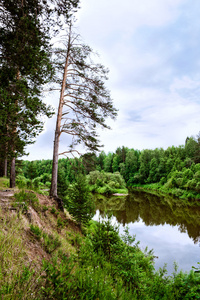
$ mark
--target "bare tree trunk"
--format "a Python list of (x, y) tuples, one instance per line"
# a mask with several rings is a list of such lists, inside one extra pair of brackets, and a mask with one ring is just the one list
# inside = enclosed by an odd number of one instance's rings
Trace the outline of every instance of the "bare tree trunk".
[(7, 177), (7, 162), (8, 164), (7, 160), (7, 156), (4, 160), (4, 177)]
[(16, 157), (12, 158), (11, 163), (10, 178), (10, 188), (14, 188), (15, 186), (15, 158)]
[(59, 132), (55, 131), (54, 147), (53, 152), (53, 156), (52, 173), (51, 185), (50, 192), (50, 196), (53, 197), (58, 197), (57, 194), (57, 183), (58, 171), (58, 167), (59, 145)]
[[(8, 173), (7, 175), (8, 161), (8, 157), (7, 159), (8, 151), (8, 144), (6, 141), (5, 146), (5, 152), (4, 167), (4, 175), (2, 176), (7, 177)], [(8, 132), (8, 125), (6, 125), (7, 129)]]
[(57, 193), (57, 186), (58, 170), (58, 166), (59, 146), (59, 140), (61, 132), (61, 122), (63, 109), (64, 99), (64, 95), (66, 86), (66, 82), (68, 69), (68, 64), (70, 51), (71, 37), (71, 27), (69, 33), (68, 46), (66, 58), (64, 69), (62, 84), (60, 95), (59, 105), (58, 109), (56, 126), (54, 142), (53, 156), (52, 173), (51, 185), (50, 192), (50, 196), (58, 198)]

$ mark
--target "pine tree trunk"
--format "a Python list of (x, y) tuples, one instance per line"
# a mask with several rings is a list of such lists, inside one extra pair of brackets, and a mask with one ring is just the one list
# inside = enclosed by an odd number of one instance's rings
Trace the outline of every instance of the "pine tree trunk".
[[(12, 151), (12, 156), (14, 156), (14, 157), (11, 158), (11, 162), (10, 175), (10, 188), (15, 188), (15, 178), (16, 180), (15, 164), (16, 160), (14, 155), (15, 155), (15, 147), (14, 142), (15, 138), (14, 137), (16, 133), (17, 129), (17, 125), (15, 121), (13, 128), (13, 143), (11, 147)], [(20, 78), (20, 72), (19, 70), (17, 71), (16, 80), (18, 81)], [(18, 100), (15, 100), (15, 106), (17, 109), (18, 105)], [(17, 111), (16, 114), (17, 116)]]
[(53, 153), (53, 157), (52, 172), (52, 176), (50, 192), (50, 196), (53, 197), (58, 197), (57, 194), (57, 186), (58, 168), (58, 160), (59, 152), (58, 154), (59, 148), (59, 132), (55, 132), (54, 146)]
[(15, 158), (16, 157), (12, 158), (11, 163), (10, 178), (10, 188), (14, 188), (15, 186)]
[(58, 198), (57, 193), (57, 186), (58, 170), (58, 166), (59, 146), (59, 140), (61, 132), (61, 122), (63, 109), (64, 101), (64, 96), (66, 85), (68, 66), (69, 56), (70, 52), (71, 42), (71, 27), (70, 27), (68, 43), (68, 46), (66, 58), (64, 69), (62, 84), (60, 95), (59, 105), (58, 110), (56, 126), (54, 143), (53, 156), (52, 172), (52, 176), (50, 192), (50, 196)]
[(7, 177), (7, 156), (4, 160), (4, 177)]

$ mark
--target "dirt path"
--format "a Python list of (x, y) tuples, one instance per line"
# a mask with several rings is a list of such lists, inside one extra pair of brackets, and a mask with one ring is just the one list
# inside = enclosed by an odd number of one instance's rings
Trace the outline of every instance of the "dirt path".
[(14, 190), (1, 190), (0, 193), (0, 199), (6, 197), (6, 198), (11, 197), (14, 195)]
[(7, 208), (9, 207), (11, 202), (12, 202), (11, 197), (14, 195), (15, 191), (13, 190), (1, 190), (0, 193), (0, 206), (3, 208)]

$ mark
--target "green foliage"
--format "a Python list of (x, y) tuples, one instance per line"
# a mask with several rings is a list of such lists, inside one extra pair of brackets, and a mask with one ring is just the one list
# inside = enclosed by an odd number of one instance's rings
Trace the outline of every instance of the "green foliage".
[[(69, 183), (75, 182), (76, 174), (79, 171), (84, 174), (90, 172), (87, 176), (87, 181), (91, 192), (112, 194), (113, 193), (128, 193), (123, 191), (126, 187), (131, 188), (132, 186), (156, 183), (165, 193), (172, 193), (177, 196), (193, 198), (199, 198), (200, 188), (200, 164), (198, 158), (197, 147), (189, 152), (189, 143), (184, 146), (174, 147), (169, 147), (165, 150), (161, 149), (147, 150), (140, 151), (123, 147), (117, 149), (115, 153), (108, 153), (107, 155), (103, 152), (96, 157), (92, 155), (92, 167), (87, 166), (86, 161), (91, 155), (85, 157), (70, 159), (60, 159), (58, 163), (60, 172), (58, 183), (60, 196), (65, 197)], [(37, 161), (32, 164), (29, 162), (23, 162), (22, 171), (25, 174), (26, 180), (21, 176), (22, 181), (26, 181), (31, 178), (30, 169), (32, 173), (37, 174), (41, 179), (44, 184), (49, 184), (49, 180), (51, 168), (51, 161), (46, 161)], [(191, 138), (192, 145), (196, 147), (200, 142), (200, 138), (198, 141)], [(92, 168), (93, 170), (95, 166), (96, 170), (88, 171)], [(113, 170), (119, 171), (113, 173)]]
[(119, 172), (111, 173), (107, 173), (103, 171), (91, 171), (87, 176), (87, 181), (89, 185), (90, 191), (91, 191), (103, 194), (111, 194), (117, 192), (118, 192), (119, 189), (125, 189), (126, 187), (125, 181), (124, 180), (122, 176)]
[(27, 187), (27, 179), (23, 176), (22, 175), (18, 175), (16, 179), (16, 185), (17, 185), (19, 189), (23, 189)]
[(45, 205), (43, 206), (42, 207), (42, 211), (44, 212), (48, 211), (48, 207)]
[(25, 252), (22, 233), (23, 233), (23, 225), (20, 219), (16, 216), (10, 215), (10, 217), (5, 216), (1, 214), (0, 222), (0, 226), (2, 230), (0, 230), (0, 298), (3, 299), (40, 299), (39, 297), (40, 293), (38, 287), (41, 283), (40, 277), (37, 270), (30, 264), (27, 261), (27, 255)]
[(76, 182), (69, 186), (67, 193), (67, 198), (66, 205), (69, 211), (74, 217), (78, 223), (79, 224), (87, 224), (94, 214), (94, 204), (90, 195), (86, 181), (86, 179), (83, 175), (79, 174), (77, 177)]
[(43, 233), (42, 238), (43, 236), (43, 245), (46, 252), (50, 254), (60, 247), (61, 245), (61, 241), (60, 241), (58, 236), (55, 237), (51, 234)]
[(41, 120), (41, 115), (52, 116), (51, 108), (41, 101), (41, 96), (42, 86), (52, 78), (53, 72), (52, 64), (50, 62), (51, 52), (46, 30), (41, 22), (44, 11), (41, 6), (38, 10), (39, 1), (27, 1), (23, 2), (6, 0), (1, 2), (1, 6), (0, 17), (1, 21), (0, 42), (1, 61), (0, 66), (0, 86), (1, 84), (0, 95), (1, 99), (0, 108), (2, 114), (0, 122), (0, 143), (5, 145), (3, 157), (8, 159), (9, 161), (13, 158), (24, 154), (24, 149), (25, 145), (32, 143), (34, 138), (40, 133), (43, 127), (43, 123)]
[[(23, 230), (21, 220), (14, 216), (9, 219), (6, 217), (1, 216), (0, 221), (1, 228), (4, 228), (0, 232), (0, 297), (3, 299), (32, 299), (36, 300), (49, 299), (86, 299), (129, 300), (136, 299), (138, 300), (161, 299), (165, 300), (200, 299), (200, 281), (199, 268), (195, 268), (189, 273), (177, 272), (177, 267), (171, 276), (167, 276), (165, 267), (155, 273), (152, 251), (146, 251), (142, 252), (139, 247), (139, 243), (135, 243), (135, 236), (131, 237), (127, 228), (124, 229), (124, 233), (120, 238), (118, 227), (112, 224), (112, 218), (108, 217), (98, 222), (91, 221), (84, 236), (78, 233), (75, 234), (71, 233), (73, 237), (73, 244), (76, 248), (76, 253), (70, 255), (63, 249), (59, 250), (61, 243), (58, 235), (48, 234), (36, 225), (31, 224), (30, 229), (33, 236), (48, 254), (48, 260), (43, 260), (43, 265), (41, 269), (35, 268), (27, 263), (24, 263), (27, 258), (24, 247), (22, 234)], [(69, 240), (70, 232), (68, 232), (67, 240)]]
[(172, 286), (172, 291), (174, 295), (174, 299), (200, 299), (200, 276), (196, 274), (192, 271), (191, 270), (189, 274), (185, 274), (181, 272), (178, 274), (175, 273), (174, 276), (174, 280)]
[[(93, 251), (102, 259), (110, 262), (111, 266), (109, 266), (113, 279), (118, 280), (116, 279), (121, 278), (124, 286), (130, 290), (140, 285), (140, 289), (143, 289), (141, 282), (145, 282), (146, 279), (148, 283), (148, 276), (152, 276), (154, 268), (152, 262), (151, 263), (152, 256), (151, 252), (145, 254), (141, 252), (138, 246), (138, 242), (134, 244), (135, 240), (135, 237), (131, 237), (128, 232), (128, 228), (125, 227), (124, 234), (120, 240), (118, 229), (117, 227), (111, 224), (111, 220), (109, 216), (109, 218), (104, 220), (100, 223), (97, 223), (95, 228), (89, 238), (92, 243)], [(89, 260), (89, 257), (86, 258), (84, 253), (83, 257), (84, 261)]]
[(27, 192), (23, 190), (22, 190), (19, 192), (14, 194), (15, 200), (14, 205), (16, 206), (20, 206), (26, 211), (28, 210), (28, 206), (30, 205), (37, 211), (38, 211), (40, 207), (39, 205), (39, 201), (35, 193), (31, 192)]
[(36, 239), (41, 239), (42, 235), (42, 229), (41, 229), (36, 225), (31, 224), (30, 227), (31, 232), (38, 238)]
[(58, 183), (57, 187), (58, 191), (58, 196), (62, 198), (62, 199), (66, 196), (68, 185), (69, 187), (69, 182), (68, 182), (66, 177), (64, 168), (58, 168)]
[(50, 212), (56, 216), (60, 213), (55, 209), (57, 208), (53, 207), (52, 207), (50, 211)]
[(58, 236), (55, 237), (51, 234), (49, 234), (45, 232), (40, 228), (36, 225), (32, 225), (31, 223), (30, 228), (31, 232), (33, 233), (37, 240), (41, 241), (43, 247), (46, 252), (50, 254), (52, 253), (61, 246), (61, 243)]
[(57, 221), (57, 225), (58, 229), (60, 229), (64, 228), (65, 224), (65, 223), (62, 218), (58, 217)]
[(4, 188), (8, 187), (9, 183), (8, 179), (6, 178), (1, 177), (0, 180), (0, 189), (6, 189)]
[(97, 223), (94, 231), (92, 237), (91, 235), (91, 239), (93, 246), (93, 250), (98, 253), (99, 252), (103, 253), (107, 258), (110, 261), (119, 246), (121, 242), (119, 235), (119, 231), (117, 227), (111, 224), (111, 217), (109, 217), (109, 218)]

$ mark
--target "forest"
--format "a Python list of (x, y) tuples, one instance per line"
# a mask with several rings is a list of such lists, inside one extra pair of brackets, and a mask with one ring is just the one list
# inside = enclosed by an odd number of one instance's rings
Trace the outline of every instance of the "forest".
[[(88, 153), (78, 158), (60, 158), (58, 164), (58, 193), (60, 197), (65, 197), (67, 193), (67, 189), (76, 179), (77, 172), (86, 175), (87, 181), (91, 191), (96, 192), (109, 194), (119, 192), (123, 192), (127, 193), (127, 189), (140, 186), (141, 187), (165, 192), (181, 198), (186, 198), (196, 199), (200, 198), (200, 139), (199, 136), (195, 137), (186, 138), (185, 145), (177, 147), (173, 146), (166, 149), (158, 149), (150, 150), (146, 149), (141, 151), (119, 146), (115, 152), (106, 154), (103, 151), (97, 155), (93, 153)], [(17, 169), (17, 183), (26, 186), (26, 185), (42, 189), (50, 187), (52, 164), (52, 160), (39, 160), (35, 161), (19, 161)]]
[[(153, 250), (141, 250), (134, 236), (130, 236), (128, 228), (124, 228), (124, 234), (120, 235), (118, 227), (112, 224), (110, 214), (100, 222), (92, 221), (95, 211), (95, 205), (90, 192), (106, 194), (120, 193), (127, 194), (132, 188), (141, 188), (171, 194), (177, 197), (198, 203), (200, 196), (200, 136), (186, 138), (185, 145), (177, 147), (173, 146), (166, 149), (141, 150), (118, 147), (114, 153), (100, 152), (100, 143), (96, 128), (110, 128), (107, 124), (107, 118), (116, 119), (117, 112), (105, 83), (108, 78), (108, 70), (100, 63), (93, 59), (94, 53), (90, 46), (83, 43), (82, 39), (74, 28), (74, 16), (79, 7), (79, 0), (0, 0), (0, 187), (0, 275), (0, 299), (125, 299), (200, 299), (200, 285), (199, 268), (195, 267), (188, 273), (178, 272), (175, 264), (173, 274), (168, 276), (165, 267), (155, 271)], [(26, 153), (26, 146), (34, 142), (44, 127), (44, 117), (50, 118), (55, 112), (57, 117), (53, 145), (52, 160), (39, 160), (33, 161), (21, 160)], [(46, 89), (49, 93), (55, 90), (59, 92), (57, 112), (45, 102)], [(72, 138), (65, 152), (59, 154), (59, 143), (61, 134), (66, 134)], [(76, 147), (81, 144), (86, 148), (85, 154), (80, 154)], [(59, 158), (60, 154), (68, 156), (72, 154), (72, 158)], [(66, 40), (59, 41), (64, 35)]]

